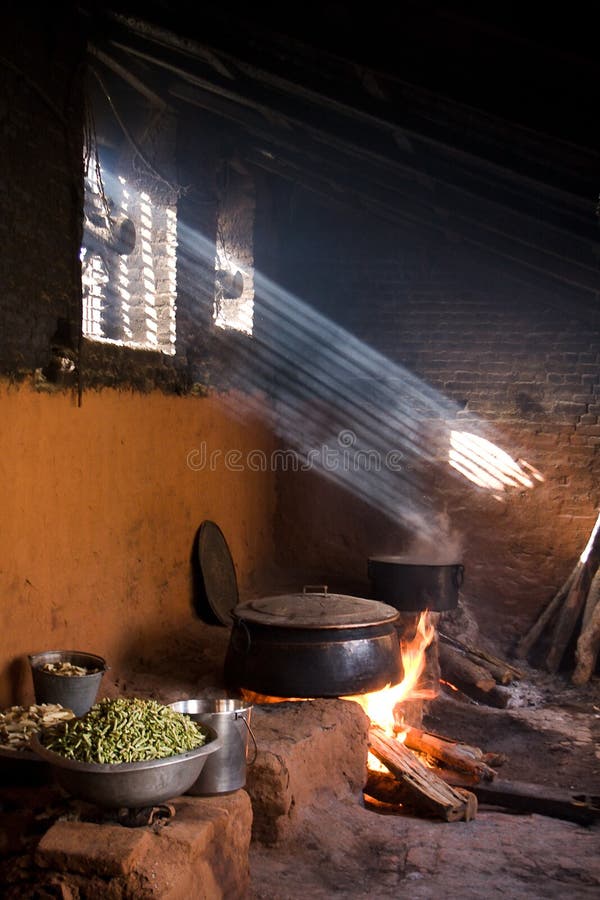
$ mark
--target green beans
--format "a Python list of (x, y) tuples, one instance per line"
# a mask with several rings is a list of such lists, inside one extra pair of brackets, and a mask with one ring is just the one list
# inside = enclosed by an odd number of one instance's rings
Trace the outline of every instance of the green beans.
[(107, 763), (114, 764), (164, 758), (198, 748), (206, 742), (207, 736), (200, 724), (156, 701), (136, 698), (103, 699), (93, 706), (83, 717), (60, 723), (41, 732), (40, 739), (44, 746), (67, 758), (84, 762)]

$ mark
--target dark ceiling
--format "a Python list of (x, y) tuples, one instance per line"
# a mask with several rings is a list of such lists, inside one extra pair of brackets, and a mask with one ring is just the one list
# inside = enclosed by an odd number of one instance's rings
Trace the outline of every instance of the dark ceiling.
[(92, 66), (105, 78), (122, 82), (152, 105), (201, 110), (238, 130), (240, 151), (246, 163), (388, 220), (443, 235), (552, 296), (556, 301), (596, 315), (599, 288), (597, 199), (600, 186), (600, 155), (596, 141), (596, 120), (600, 97), (600, 75), (591, 5), (549, 8), (546, 4), (407, 2), (387, 5), (375, 2), (358, 6), (327, 1), (298, 5), (230, 3), (217, 7), (186, 3), (121, 3), (85, 6), (84, 14), (89, 27)]

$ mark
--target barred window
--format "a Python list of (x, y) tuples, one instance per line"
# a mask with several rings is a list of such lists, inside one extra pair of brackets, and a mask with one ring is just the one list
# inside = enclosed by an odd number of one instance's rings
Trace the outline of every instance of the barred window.
[(122, 177), (100, 169), (99, 164), (89, 166), (85, 181), (85, 213), (83, 243), (81, 250), (83, 302), (83, 334), (93, 340), (174, 354), (176, 334), (176, 290), (177, 214), (175, 205), (165, 205), (146, 190), (139, 190)]

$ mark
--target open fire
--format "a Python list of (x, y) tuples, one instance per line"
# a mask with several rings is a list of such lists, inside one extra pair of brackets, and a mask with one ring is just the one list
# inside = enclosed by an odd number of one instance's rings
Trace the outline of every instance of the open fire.
[(404, 701), (433, 699), (438, 693), (433, 688), (420, 686), (420, 680), (425, 668), (426, 660), (426, 651), (436, 634), (427, 610), (420, 614), (415, 635), (411, 640), (400, 639), (400, 648), (403, 676), (401, 681), (395, 685), (388, 685), (382, 690), (362, 695), (353, 695), (345, 698), (358, 702), (363, 708), (372, 722), (377, 724), (390, 735), (400, 733), (402, 722), (402, 712), (399, 707)]
[[(426, 652), (435, 637), (435, 630), (429, 611), (425, 610), (419, 616), (414, 637), (400, 639), (400, 649), (403, 676), (400, 682), (394, 685), (389, 685), (378, 691), (361, 695), (354, 695), (344, 698), (360, 703), (373, 725), (377, 725), (387, 736), (403, 743), (406, 734), (402, 704), (409, 701), (434, 699), (438, 692), (436, 688), (421, 683), (426, 664)], [(376, 769), (385, 768), (371, 752), (369, 758), (369, 767)]]

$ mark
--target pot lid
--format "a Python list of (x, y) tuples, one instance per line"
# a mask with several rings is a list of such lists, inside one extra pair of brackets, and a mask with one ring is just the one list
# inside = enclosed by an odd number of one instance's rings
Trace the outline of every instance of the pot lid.
[(427, 560), (415, 557), (388, 555), (383, 555), (379, 556), (372, 556), (368, 558), (368, 562), (372, 562), (388, 564), (401, 565), (426, 566), (449, 566), (459, 564), (453, 559), (443, 562), (438, 561), (434, 562), (431, 559)]
[(198, 537), (198, 558), (204, 595), (210, 609), (220, 623), (228, 626), (232, 624), (231, 614), (239, 601), (237, 582), (234, 563), (225, 538), (220, 528), (213, 521), (204, 521), (200, 527)]
[(237, 607), (233, 611), (234, 616), (246, 622), (285, 628), (334, 629), (369, 626), (393, 622), (399, 618), (399, 612), (391, 606), (378, 601), (337, 594), (313, 593), (303, 592), (259, 598)]

